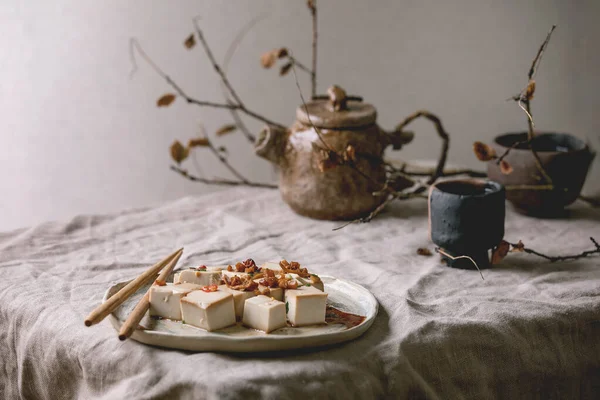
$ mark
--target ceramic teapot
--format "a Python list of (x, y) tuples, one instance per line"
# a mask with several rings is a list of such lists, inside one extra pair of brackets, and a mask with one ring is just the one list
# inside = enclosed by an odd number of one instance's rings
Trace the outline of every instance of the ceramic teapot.
[[(376, 193), (381, 190), (386, 179), (386, 173), (383, 157), (384, 150), (391, 145), (395, 149), (399, 149), (414, 138), (412, 132), (386, 132), (376, 124), (377, 111), (371, 104), (363, 103), (361, 98), (347, 96), (345, 91), (336, 85), (328, 88), (328, 96), (318, 97), (304, 105), (297, 107), (295, 123), (286, 130), (271, 126), (263, 129), (256, 140), (255, 153), (275, 164), (280, 171), (279, 187), (283, 200), (298, 214), (318, 219), (339, 220), (358, 218), (369, 213), (385, 200), (385, 195)], [(342, 155), (350, 147), (355, 152), (353, 166), (339, 165), (324, 170), (322, 152), (318, 150), (327, 147)]]

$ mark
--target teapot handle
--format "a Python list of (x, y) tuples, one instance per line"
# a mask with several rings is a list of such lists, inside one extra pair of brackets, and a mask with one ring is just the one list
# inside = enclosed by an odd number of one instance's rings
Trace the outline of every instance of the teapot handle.
[(428, 111), (424, 110), (420, 110), (410, 115), (395, 128), (394, 132), (386, 133), (389, 142), (386, 145), (392, 144), (394, 149), (398, 149), (413, 139), (414, 133), (408, 131), (404, 131), (404, 127), (419, 118), (424, 118), (430, 121), (435, 127), (436, 131), (442, 142), (442, 148), (436, 169), (427, 181), (428, 186), (429, 185), (433, 184), (443, 173), (449, 149), (449, 136), (443, 127), (440, 118)]
[(392, 132), (384, 132), (384, 136), (386, 141), (385, 146), (392, 145), (393, 150), (399, 150), (405, 145), (411, 142), (414, 138), (414, 132), (410, 131), (396, 130)]

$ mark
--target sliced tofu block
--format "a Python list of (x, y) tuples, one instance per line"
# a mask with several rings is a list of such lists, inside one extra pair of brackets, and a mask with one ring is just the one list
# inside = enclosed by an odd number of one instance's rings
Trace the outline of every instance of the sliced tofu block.
[(246, 300), (243, 322), (246, 326), (269, 333), (286, 325), (286, 319), (285, 304), (282, 302), (263, 295), (260, 295)]
[[(266, 295), (275, 299), (279, 301), (283, 301), (284, 292), (283, 289), (279, 288), (270, 288), (266, 286), (262, 285), (259, 284), (258, 289), (261, 293), (265, 292), (269, 293)], [(255, 280), (257, 283), (262, 279), (257, 279), (259, 280)]]
[(202, 290), (197, 290), (191, 292), (181, 299), (181, 308), (182, 318), (185, 323), (210, 331), (221, 329), (233, 325), (236, 321), (233, 297), (231, 293), (220, 290), (213, 292), (205, 292)]
[(189, 269), (185, 269), (174, 275), (174, 283), (191, 283), (203, 286), (218, 284), (221, 278), (221, 270), (227, 267), (219, 266), (215, 266), (213, 267), (207, 267), (206, 270)]
[(232, 294), (234, 302), (235, 310), (235, 315), (240, 319), (243, 317), (245, 301), (250, 298), (256, 296), (253, 291), (245, 291), (235, 290), (230, 288), (225, 285), (220, 285), (218, 289)]
[(261, 270), (262, 269), (268, 269), (272, 270), (277, 274), (279, 274), (282, 270), (282, 269), (278, 262), (267, 262), (260, 265)]
[(149, 297), (150, 305), (149, 312), (151, 316), (157, 316), (177, 320), (181, 320), (180, 299), (190, 292), (201, 288), (201, 286), (190, 284), (168, 284), (165, 286), (152, 286), (150, 289), (150, 293)]
[(307, 325), (320, 324), (325, 322), (327, 294), (311, 286), (301, 286), (297, 289), (291, 289), (285, 290), (285, 300), (287, 312), (287, 317), (290, 323), (295, 326), (303, 326)]
[(251, 275), (244, 272), (238, 272), (234, 270), (235, 271), (227, 271), (226, 269), (222, 271), (222, 276), (224, 277), (233, 278), (234, 276), (238, 276), (243, 279), (247, 279), (251, 277)]
[(324, 291), (324, 285), (322, 281), (316, 282), (312, 282), (311, 278), (303, 278), (296, 274), (291, 273), (285, 275), (297, 281), (300, 285), (304, 286), (313, 287), (321, 291)]

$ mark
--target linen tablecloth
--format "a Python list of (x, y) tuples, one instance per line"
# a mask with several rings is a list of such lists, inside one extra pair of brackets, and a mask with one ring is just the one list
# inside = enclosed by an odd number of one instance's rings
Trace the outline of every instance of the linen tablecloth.
[[(280, 200), (278, 191), (241, 188), (198, 197), (189, 197), (153, 208), (132, 210), (112, 215), (78, 216), (67, 222), (55, 222), (0, 234), (0, 398), (95, 399), (202, 398), (432, 398), (598, 398), (600, 394), (600, 257), (553, 264), (525, 254), (510, 254), (501, 265), (484, 271), (485, 280), (475, 271), (452, 269), (442, 264), (438, 256), (417, 256), (417, 247), (433, 248), (428, 236), (426, 201), (419, 199), (397, 203), (373, 222), (331, 231), (340, 223), (317, 221), (297, 216)], [(179, 265), (227, 263), (251, 257), (258, 261), (296, 259), (317, 273), (347, 278), (368, 287), (380, 302), (380, 311), (373, 326), (363, 337), (349, 343), (315, 351), (243, 355), (187, 352), (149, 347), (131, 340), (122, 343), (107, 320), (90, 328), (83, 326), (84, 317), (98, 304), (109, 285), (136, 276), (152, 264), (182, 245), (186, 249)], [(537, 220), (507, 211), (506, 238), (548, 253), (576, 253), (592, 247), (589, 236), (600, 238), (600, 212), (578, 203), (565, 219)]]

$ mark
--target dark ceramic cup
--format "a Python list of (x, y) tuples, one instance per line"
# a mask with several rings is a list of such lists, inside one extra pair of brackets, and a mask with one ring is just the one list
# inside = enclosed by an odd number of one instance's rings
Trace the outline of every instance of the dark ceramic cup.
[[(534, 156), (526, 143), (513, 148), (505, 159), (513, 168), (512, 174), (503, 174), (494, 160), (490, 161), (487, 168), (488, 178), (506, 186), (507, 192), (507, 199), (515, 206), (517, 210), (530, 215), (548, 217), (559, 215), (565, 207), (574, 202), (579, 195), (584, 183), (591, 163), (595, 155), (584, 141), (572, 135), (559, 133), (540, 133), (533, 139), (532, 144), (537, 153), (544, 168), (552, 180), (554, 190), (541, 190), (519, 189), (518, 186), (541, 185), (547, 184), (539, 171)], [(492, 146), (498, 155), (502, 154), (509, 148), (527, 139), (527, 132), (505, 134), (496, 137)]]
[[(490, 266), (489, 250), (499, 244), (504, 236), (505, 206), (505, 191), (502, 185), (496, 182), (474, 179), (459, 179), (439, 182), (430, 188), (429, 197), (429, 224), (431, 240), (446, 253), (454, 257), (461, 256), (467, 256), (472, 258), (481, 269)], [(442, 255), (452, 267), (472, 269), (476, 268), (470, 260), (464, 258), (453, 260)]]

